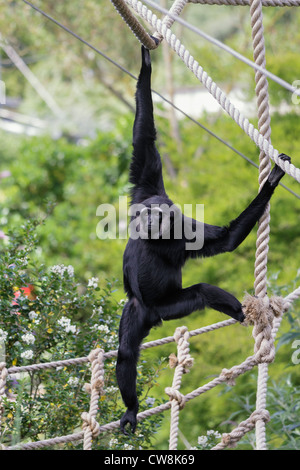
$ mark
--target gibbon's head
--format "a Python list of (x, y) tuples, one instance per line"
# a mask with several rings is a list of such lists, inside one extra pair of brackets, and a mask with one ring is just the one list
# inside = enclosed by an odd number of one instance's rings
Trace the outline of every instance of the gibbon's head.
[(131, 228), (137, 233), (131, 235), (137, 236), (135, 237), (149, 240), (168, 239), (173, 239), (176, 227), (181, 231), (182, 225), (182, 213), (174, 203), (168, 198), (159, 196), (155, 196), (147, 199), (141, 203), (132, 205), (130, 209), (130, 214), (133, 218), (133, 225)]

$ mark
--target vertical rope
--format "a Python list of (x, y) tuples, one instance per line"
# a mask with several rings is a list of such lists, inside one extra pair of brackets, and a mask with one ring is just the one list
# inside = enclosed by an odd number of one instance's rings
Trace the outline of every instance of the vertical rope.
[[(267, 281), (266, 277), (267, 269), (267, 260), (269, 237), (270, 206), (269, 203), (259, 222), (259, 226), (257, 234), (257, 245), (255, 268), (255, 294), (260, 297), (266, 296), (267, 290)], [(256, 70), (255, 76), (258, 113), (258, 126), (261, 134), (270, 142), (271, 129), (270, 124), (269, 99), (268, 90), (268, 82), (266, 76)], [(266, 67), (262, 9), (261, 0), (250, 0), (250, 7), (254, 57), (255, 62), (260, 66), (264, 68)], [(261, 150), (259, 158), (260, 162), (259, 169), (259, 188), (260, 190), (271, 170), (271, 163), (269, 157)]]
[(99, 397), (101, 393), (104, 382), (104, 353), (102, 349), (95, 349), (90, 353), (89, 358), (91, 364), (92, 372), (91, 383), (86, 385), (86, 390), (91, 393), (90, 405), (89, 412), (84, 412), (81, 416), (83, 421), (84, 439), (84, 444), (83, 446), (84, 450), (91, 450), (92, 446), (92, 439), (99, 435), (99, 425), (96, 420), (96, 416), (98, 409), (98, 405)]
[(190, 357), (189, 350), (189, 333), (187, 327), (183, 326), (176, 329), (175, 331), (174, 338), (177, 343), (178, 353), (178, 357), (176, 360), (176, 366), (172, 384), (172, 387), (168, 387), (164, 390), (170, 397), (172, 401), (171, 404), (171, 426), (170, 433), (169, 450), (176, 450), (178, 441), (179, 410), (184, 407), (185, 401), (184, 396), (179, 391), (181, 384), (182, 375), (188, 371), (187, 367), (191, 367), (193, 363), (193, 359)]
[[(270, 204), (268, 204), (264, 213), (259, 221), (257, 235), (255, 269), (255, 280), (254, 284), (255, 290), (255, 295), (260, 298), (265, 298), (267, 294), (267, 267), (269, 243), (270, 223)], [(262, 0), (250, 0), (250, 7), (253, 47), (253, 52), (255, 63), (264, 68), (266, 67), (262, 6)], [(266, 76), (257, 70), (255, 74), (258, 114), (258, 127), (262, 135), (270, 142), (271, 129), (270, 124), (269, 99), (268, 92), (268, 82)], [(258, 381), (256, 407), (258, 409), (266, 409), (266, 402), (268, 371), (268, 364), (260, 364), (258, 368)], [(259, 158), (260, 162), (259, 169), (259, 186), (260, 190), (271, 170), (271, 163), (269, 157), (261, 150)], [(257, 449), (262, 450), (266, 448), (265, 421), (259, 419), (256, 423), (256, 435)]]
[(1, 428), (3, 413), (3, 404), (2, 404), (5, 393), (6, 382), (8, 374), (8, 371), (6, 367), (6, 363), (5, 362), (1, 362), (0, 365), (0, 434), (1, 432)]

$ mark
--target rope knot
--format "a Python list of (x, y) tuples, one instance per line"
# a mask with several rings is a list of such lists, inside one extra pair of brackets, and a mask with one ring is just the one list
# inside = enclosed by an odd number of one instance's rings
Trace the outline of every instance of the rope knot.
[(102, 362), (103, 355), (104, 351), (102, 349), (98, 348), (96, 348), (89, 353), (88, 358), (91, 363), (96, 362), (96, 361), (100, 363)]
[(171, 387), (167, 387), (166, 389), (165, 387), (165, 393), (169, 396), (170, 400), (175, 400), (178, 402), (179, 408), (180, 410), (184, 408), (186, 400), (185, 401), (185, 397), (179, 390), (175, 390), (177, 389)]
[(270, 298), (266, 296), (261, 298), (253, 297), (248, 294), (246, 294), (243, 304), (243, 309), (245, 316), (245, 321), (247, 325), (254, 325), (253, 332), (253, 336), (255, 340), (255, 346), (254, 350), (255, 354), (255, 359), (257, 363), (269, 363), (273, 361), (275, 356), (274, 340), (272, 332), (274, 317), (278, 317), (282, 315), (284, 310), (284, 300), (280, 297), (274, 296)]
[(270, 414), (268, 410), (264, 409), (257, 409), (250, 415), (249, 419), (254, 425), (255, 427), (256, 422), (260, 420), (264, 421), (266, 423), (270, 421)]
[(189, 341), (190, 334), (186, 326), (176, 328), (174, 335), (174, 338), (178, 346), (178, 357), (176, 357), (174, 353), (169, 356), (169, 364), (171, 368), (178, 367), (176, 366), (181, 365), (183, 369), (183, 373), (188, 373), (190, 368), (192, 367), (194, 362), (193, 358), (189, 355), (189, 344), (188, 339)]
[(96, 438), (100, 433), (100, 427), (98, 423), (95, 418), (88, 413), (87, 412), (83, 412), (81, 415), (82, 421), (83, 419), (83, 423), (82, 427), (85, 432), (88, 428), (90, 430), (92, 437), (92, 438)]
[(224, 368), (219, 376), (224, 377), (224, 378), (227, 384), (233, 386), (235, 385), (235, 379), (237, 375), (239, 375), (239, 373), (237, 374), (235, 374), (233, 369), (227, 370), (229, 369)]
[(176, 353), (171, 353), (169, 356), (169, 366), (171, 369), (176, 367), (178, 364), (178, 359), (176, 355), (174, 354)]
[(92, 384), (86, 383), (84, 385), (84, 390), (89, 394), (91, 394), (93, 390), (94, 390), (100, 394), (101, 396), (103, 391), (104, 382), (102, 377), (101, 377), (97, 379), (92, 381)]

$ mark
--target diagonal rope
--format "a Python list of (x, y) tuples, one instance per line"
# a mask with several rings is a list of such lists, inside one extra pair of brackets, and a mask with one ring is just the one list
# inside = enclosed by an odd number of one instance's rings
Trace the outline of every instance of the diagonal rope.
[[(27, 0), (21, 0), (36, 11), (81, 42), (98, 54), (113, 65), (132, 78), (137, 81), (137, 77), (125, 68), (94, 46), (77, 34), (45, 12), (37, 7)], [(206, 132), (218, 140), (237, 154), (253, 166), (258, 168), (258, 165), (245, 155), (234, 147), (229, 143), (217, 135), (213, 132), (180, 108), (173, 103), (161, 94), (155, 90), (151, 91), (156, 94), (156, 95), (180, 113)], [(299, 199), (300, 199), (300, 195), (295, 192), (281, 182), (279, 184), (293, 195)]]
[[(189, 3), (200, 4), (219, 5), (242, 6), (249, 6), (250, 4), (250, 0), (188, 0)], [(300, 0), (262, 0), (262, 6), (267, 7), (296, 7), (300, 5)]]
[[(242, 54), (238, 52), (226, 44), (219, 40), (211, 36), (200, 29), (162, 7), (156, 3), (152, 0), (143, 0), (143, 2), (162, 13), (171, 17), (175, 21), (214, 45), (228, 53), (240, 61), (251, 67), (256, 70), (258, 70), (272, 80), (278, 84), (292, 93), (296, 95), (300, 96), (300, 90), (295, 87), (281, 78), (255, 63)], [(149, 22), (146, 16), (150, 16), (153, 13), (143, 5), (142, 7), (143, 15), (138, 12), (139, 16), (140, 16)], [(137, 11), (130, 0), (122, 0), (132, 7)], [(137, 0), (133, 3), (136, 4)]]
[(152, 39), (146, 31), (135, 17), (131, 12), (127, 5), (121, 0), (110, 0), (114, 7), (137, 38), (146, 48), (151, 50), (157, 48), (158, 45), (154, 39)]
[[(198, 80), (202, 83), (221, 106), (261, 150), (265, 152), (280, 168), (300, 183), (300, 169), (290, 162), (279, 159), (279, 152), (272, 145), (243, 115), (231, 102), (224, 92), (216, 84), (208, 74), (203, 69), (172, 31), (163, 24), (147, 7), (137, 0), (126, 0), (127, 3), (143, 18), (153, 26), (163, 37), (186, 65), (194, 74)], [(148, 2), (150, 0), (144, 0)]]

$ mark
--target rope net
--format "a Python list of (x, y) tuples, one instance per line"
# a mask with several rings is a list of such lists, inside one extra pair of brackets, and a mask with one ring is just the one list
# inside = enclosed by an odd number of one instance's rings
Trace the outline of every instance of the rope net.
[[(266, 66), (263, 27), (262, 7), (278, 6), (283, 7), (300, 6), (300, 0), (175, 0), (168, 14), (161, 21), (139, 0), (111, 0), (116, 9), (141, 43), (149, 49), (155, 49), (164, 39), (229, 115), (238, 124), (260, 149), (259, 186), (263, 184), (270, 171), (270, 158), (276, 163), (289, 175), (300, 183), (300, 169), (288, 162), (282, 162), (278, 157), (279, 153), (272, 145), (270, 139), (271, 134), (267, 79), (264, 71)], [(141, 350), (159, 346), (173, 342), (177, 343), (177, 354), (170, 355), (170, 367), (174, 368), (173, 383), (164, 390), (169, 397), (168, 402), (138, 414), (138, 421), (170, 409), (171, 415), (169, 450), (177, 450), (179, 415), (187, 402), (223, 383), (234, 385), (236, 378), (258, 365), (258, 372), (256, 409), (247, 419), (239, 424), (232, 432), (222, 435), (221, 441), (211, 450), (219, 450), (236, 446), (240, 439), (248, 432), (256, 428), (256, 449), (266, 449), (266, 431), (265, 426), (270, 417), (266, 407), (268, 364), (274, 361), (275, 355), (274, 343), (283, 315), (300, 296), (300, 287), (284, 298), (267, 296), (267, 258), (270, 228), (270, 207), (268, 206), (259, 223), (254, 278), (255, 297), (247, 295), (244, 300), (245, 326), (253, 325), (254, 353), (241, 363), (228, 369), (224, 368), (216, 378), (184, 395), (180, 391), (183, 376), (194, 365), (189, 350), (190, 338), (238, 323), (230, 319), (190, 331), (184, 326), (176, 329), (174, 335), (143, 344)], [(257, 67), (255, 78), (258, 114), (258, 130), (250, 123), (230, 101), (224, 92), (217, 86), (170, 29), (188, 2), (213, 5), (250, 6), (254, 61)], [(103, 433), (111, 431), (119, 427), (120, 421), (115, 421), (100, 426), (97, 420), (98, 402), (104, 391), (104, 360), (118, 356), (116, 350), (105, 352), (101, 349), (95, 349), (86, 357), (7, 368), (5, 362), (0, 363), (0, 425), (4, 410), (2, 403), (5, 393), (8, 376), (22, 372), (29, 372), (52, 368), (65, 367), (87, 363), (91, 370), (91, 382), (84, 387), (90, 395), (90, 409), (82, 412), (82, 431), (64, 436), (60, 436), (50, 439), (24, 443), (9, 447), (1, 447), (6, 450), (23, 449), (33, 450), (65, 443), (81, 441), (85, 450), (91, 450), (93, 440)], [(132, 11), (149, 23), (154, 30), (151, 38)], [(150, 0), (143, 0), (151, 4)]]
[[(245, 326), (253, 325), (254, 353), (241, 363), (228, 369), (224, 368), (217, 377), (185, 395), (180, 392), (182, 377), (193, 365), (193, 360), (189, 351), (189, 342), (192, 337), (207, 333), (222, 328), (231, 326), (237, 323), (233, 318), (190, 331), (184, 326), (177, 328), (174, 335), (146, 343), (141, 346), (143, 350), (164, 345), (173, 342), (177, 343), (177, 354), (171, 354), (169, 364), (174, 370), (172, 386), (164, 389), (170, 400), (158, 406), (139, 413), (137, 417), (139, 421), (171, 409), (171, 417), (169, 450), (176, 450), (178, 441), (179, 414), (187, 402), (214, 388), (219, 385), (226, 383), (234, 385), (236, 378), (258, 365), (267, 365), (273, 361), (275, 357), (274, 341), (284, 313), (291, 307), (292, 303), (300, 297), (300, 287), (285, 297), (271, 297), (268, 301), (248, 295), (244, 300)], [(88, 364), (91, 370), (91, 382), (85, 385), (85, 389), (90, 395), (90, 402), (89, 411), (82, 411), (82, 431), (68, 435), (38, 441), (23, 443), (8, 447), (2, 446), (2, 450), (35, 450), (56, 445), (79, 441), (83, 443), (83, 450), (91, 450), (93, 441), (102, 433), (109, 432), (119, 428), (120, 421), (114, 421), (100, 426), (97, 420), (99, 398), (104, 394), (104, 361), (117, 356), (117, 350), (105, 352), (99, 348), (91, 351), (88, 356), (79, 358), (7, 368), (4, 362), (0, 363), (0, 425), (3, 412), (2, 401), (5, 395), (7, 381), (8, 377), (19, 373), (39, 371), (54, 368), (70, 367), (80, 364)], [(230, 434), (223, 434), (221, 441), (211, 450), (219, 450), (229, 447), (234, 447), (245, 434), (253, 429), (257, 423), (266, 423), (269, 419), (268, 411), (263, 407), (257, 407), (248, 419), (239, 424)]]

